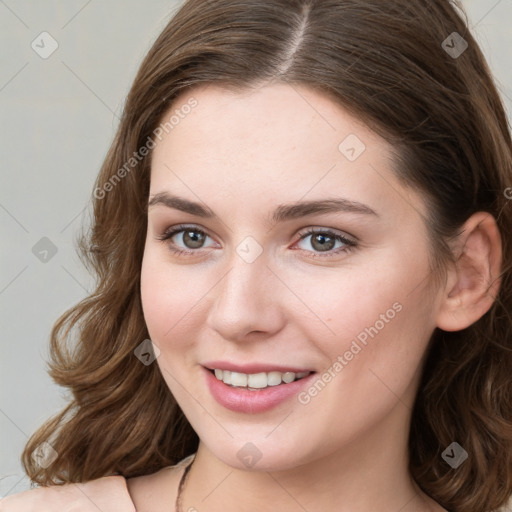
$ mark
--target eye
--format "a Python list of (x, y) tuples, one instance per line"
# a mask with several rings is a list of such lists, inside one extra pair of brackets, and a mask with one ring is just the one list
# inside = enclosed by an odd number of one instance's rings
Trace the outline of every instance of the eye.
[[(164, 232), (163, 234), (156, 237), (158, 240), (165, 241), (171, 241), (168, 245), (170, 251), (178, 254), (190, 254), (194, 252), (198, 252), (198, 249), (202, 249), (206, 238), (210, 237), (202, 230), (195, 226), (185, 225), (178, 225)], [(181, 239), (181, 243), (185, 245), (184, 249), (174, 241), (172, 240), (175, 236), (177, 240)]]
[[(329, 257), (337, 255), (344, 252), (348, 252), (357, 246), (356, 241), (345, 236), (327, 229), (314, 228), (304, 233), (300, 234), (300, 242), (303, 242), (307, 237), (312, 237), (310, 241), (304, 245), (314, 248), (313, 257)], [(339, 242), (342, 246), (333, 251), (336, 242)], [(309, 252), (307, 248), (300, 248)]]
[[(334, 256), (344, 252), (348, 252), (357, 246), (356, 241), (345, 236), (328, 229), (314, 228), (300, 234), (300, 240), (301, 244), (307, 237), (312, 237), (309, 243), (304, 243), (315, 250), (312, 251), (302, 246), (301, 249), (311, 253), (313, 257), (325, 258)], [(206, 238), (210, 238), (204, 230), (192, 225), (176, 225), (155, 238), (162, 241), (171, 241), (168, 245), (169, 250), (178, 255), (189, 255), (199, 252), (203, 249)], [(336, 243), (342, 244), (334, 251)], [(178, 244), (179, 240), (184, 246)]]

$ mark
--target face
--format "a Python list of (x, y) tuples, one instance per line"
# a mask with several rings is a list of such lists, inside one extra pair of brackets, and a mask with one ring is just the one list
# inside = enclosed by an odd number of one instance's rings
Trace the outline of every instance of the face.
[(425, 208), (421, 196), (399, 184), (393, 173), (392, 148), (332, 100), (310, 89), (279, 84), (237, 94), (212, 85), (195, 89), (177, 99), (166, 119), (177, 109), (186, 113), (158, 140), (152, 158), (147, 237), (142, 267), (141, 288), (144, 314), (150, 337), (161, 353), (156, 360), (165, 380), (200, 439), (217, 458), (234, 467), (245, 468), (244, 455), (261, 456), (258, 468), (283, 469), (305, 464), (371, 438), (405, 432), (427, 344), (435, 326), (435, 300), (428, 286), (432, 278), (428, 258), (429, 244), (424, 216)]

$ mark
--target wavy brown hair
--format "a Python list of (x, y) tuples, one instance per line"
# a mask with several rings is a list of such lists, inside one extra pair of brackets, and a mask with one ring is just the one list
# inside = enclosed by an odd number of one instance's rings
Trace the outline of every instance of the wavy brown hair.
[[(66, 312), (52, 329), (50, 373), (56, 383), (71, 390), (72, 399), (64, 411), (41, 427), (30, 439), (21, 458), (32, 481), (41, 485), (81, 482), (116, 473), (126, 478), (151, 473), (196, 451), (199, 440), (167, 387), (157, 364), (145, 366), (134, 356), (134, 349), (148, 336), (142, 310), (139, 285), (146, 231), (151, 151), (127, 172), (118, 172), (145, 145), (179, 94), (186, 98), (196, 85), (215, 83), (239, 91), (277, 81), (306, 86), (328, 95), (392, 144), (395, 149), (395, 171), (403, 183), (420, 191), (428, 206), (433, 269), (442, 270), (451, 257), (447, 242), (473, 213), (483, 210), (494, 215), (502, 235), (503, 263), (500, 291), (491, 309), (473, 325), (459, 332), (434, 331), (413, 412), (409, 445), (411, 474), (424, 492), (453, 512), (477, 512), (497, 510), (512, 493), (512, 244), (512, 202), (506, 199), (512, 185), (512, 144), (506, 115), (488, 66), (461, 13), (463, 9), (446, 0), (189, 0), (181, 6), (153, 45), (140, 68), (126, 102), (119, 128), (97, 179), (92, 226), (81, 238), (80, 248), (86, 264), (98, 278), (94, 293)], [(454, 471), (440, 455), (455, 440), (470, 454), (468, 460)], [(46, 440), (58, 453), (58, 458), (46, 469), (35, 463), (31, 453)], [(459, 57), (444, 50), (455, 45), (452, 33), (457, 32), (469, 45)]]

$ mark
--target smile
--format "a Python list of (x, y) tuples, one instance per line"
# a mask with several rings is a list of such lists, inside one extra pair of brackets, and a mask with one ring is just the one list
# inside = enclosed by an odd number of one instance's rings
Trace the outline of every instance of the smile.
[(288, 371), (283, 373), (278, 371), (264, 372), (249, 374), (244, 373), (218, 369), (214, 369), (213, 371), (216, 378), (226, 384), (233, 387), (245, 388), (252, 390), (264, 389), (271, 386), (277, 386), (283, 384), (288, 384), (308, 376), (311, 372), (307, 371), (297, 373)]
[(222, 407), (238, 413), (254, 414), (268, 411), (288, 401), (309, 386), (316, 373), (315, 371), (307, 371), (297, 368), (293, 371), (283, 368), (282, 372), (274, 369), (266, 372), (262, 371), (262, 365), (254, 365), (247, 369), (250, 373), (217, 368), (215, 364), (210, 367), (203, 367), (202, 371), (205, 378), (205, 384), (212, 397)]

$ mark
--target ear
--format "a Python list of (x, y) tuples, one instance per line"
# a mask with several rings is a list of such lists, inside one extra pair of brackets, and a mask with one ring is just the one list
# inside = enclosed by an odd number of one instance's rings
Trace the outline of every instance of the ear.
[(454, 266), (448, 270), (446, 285), (442, 292), (441, 301), (437, 316), (437, 327), (446, 331), (459, 331), (473, 324), (485, 314), (491, 307), (499, 291), (502, 254), (501, 236), (494, 217), (486, 212), (477, 212), (466, 221), (457, 240), (454, 251), (456, 261)]

